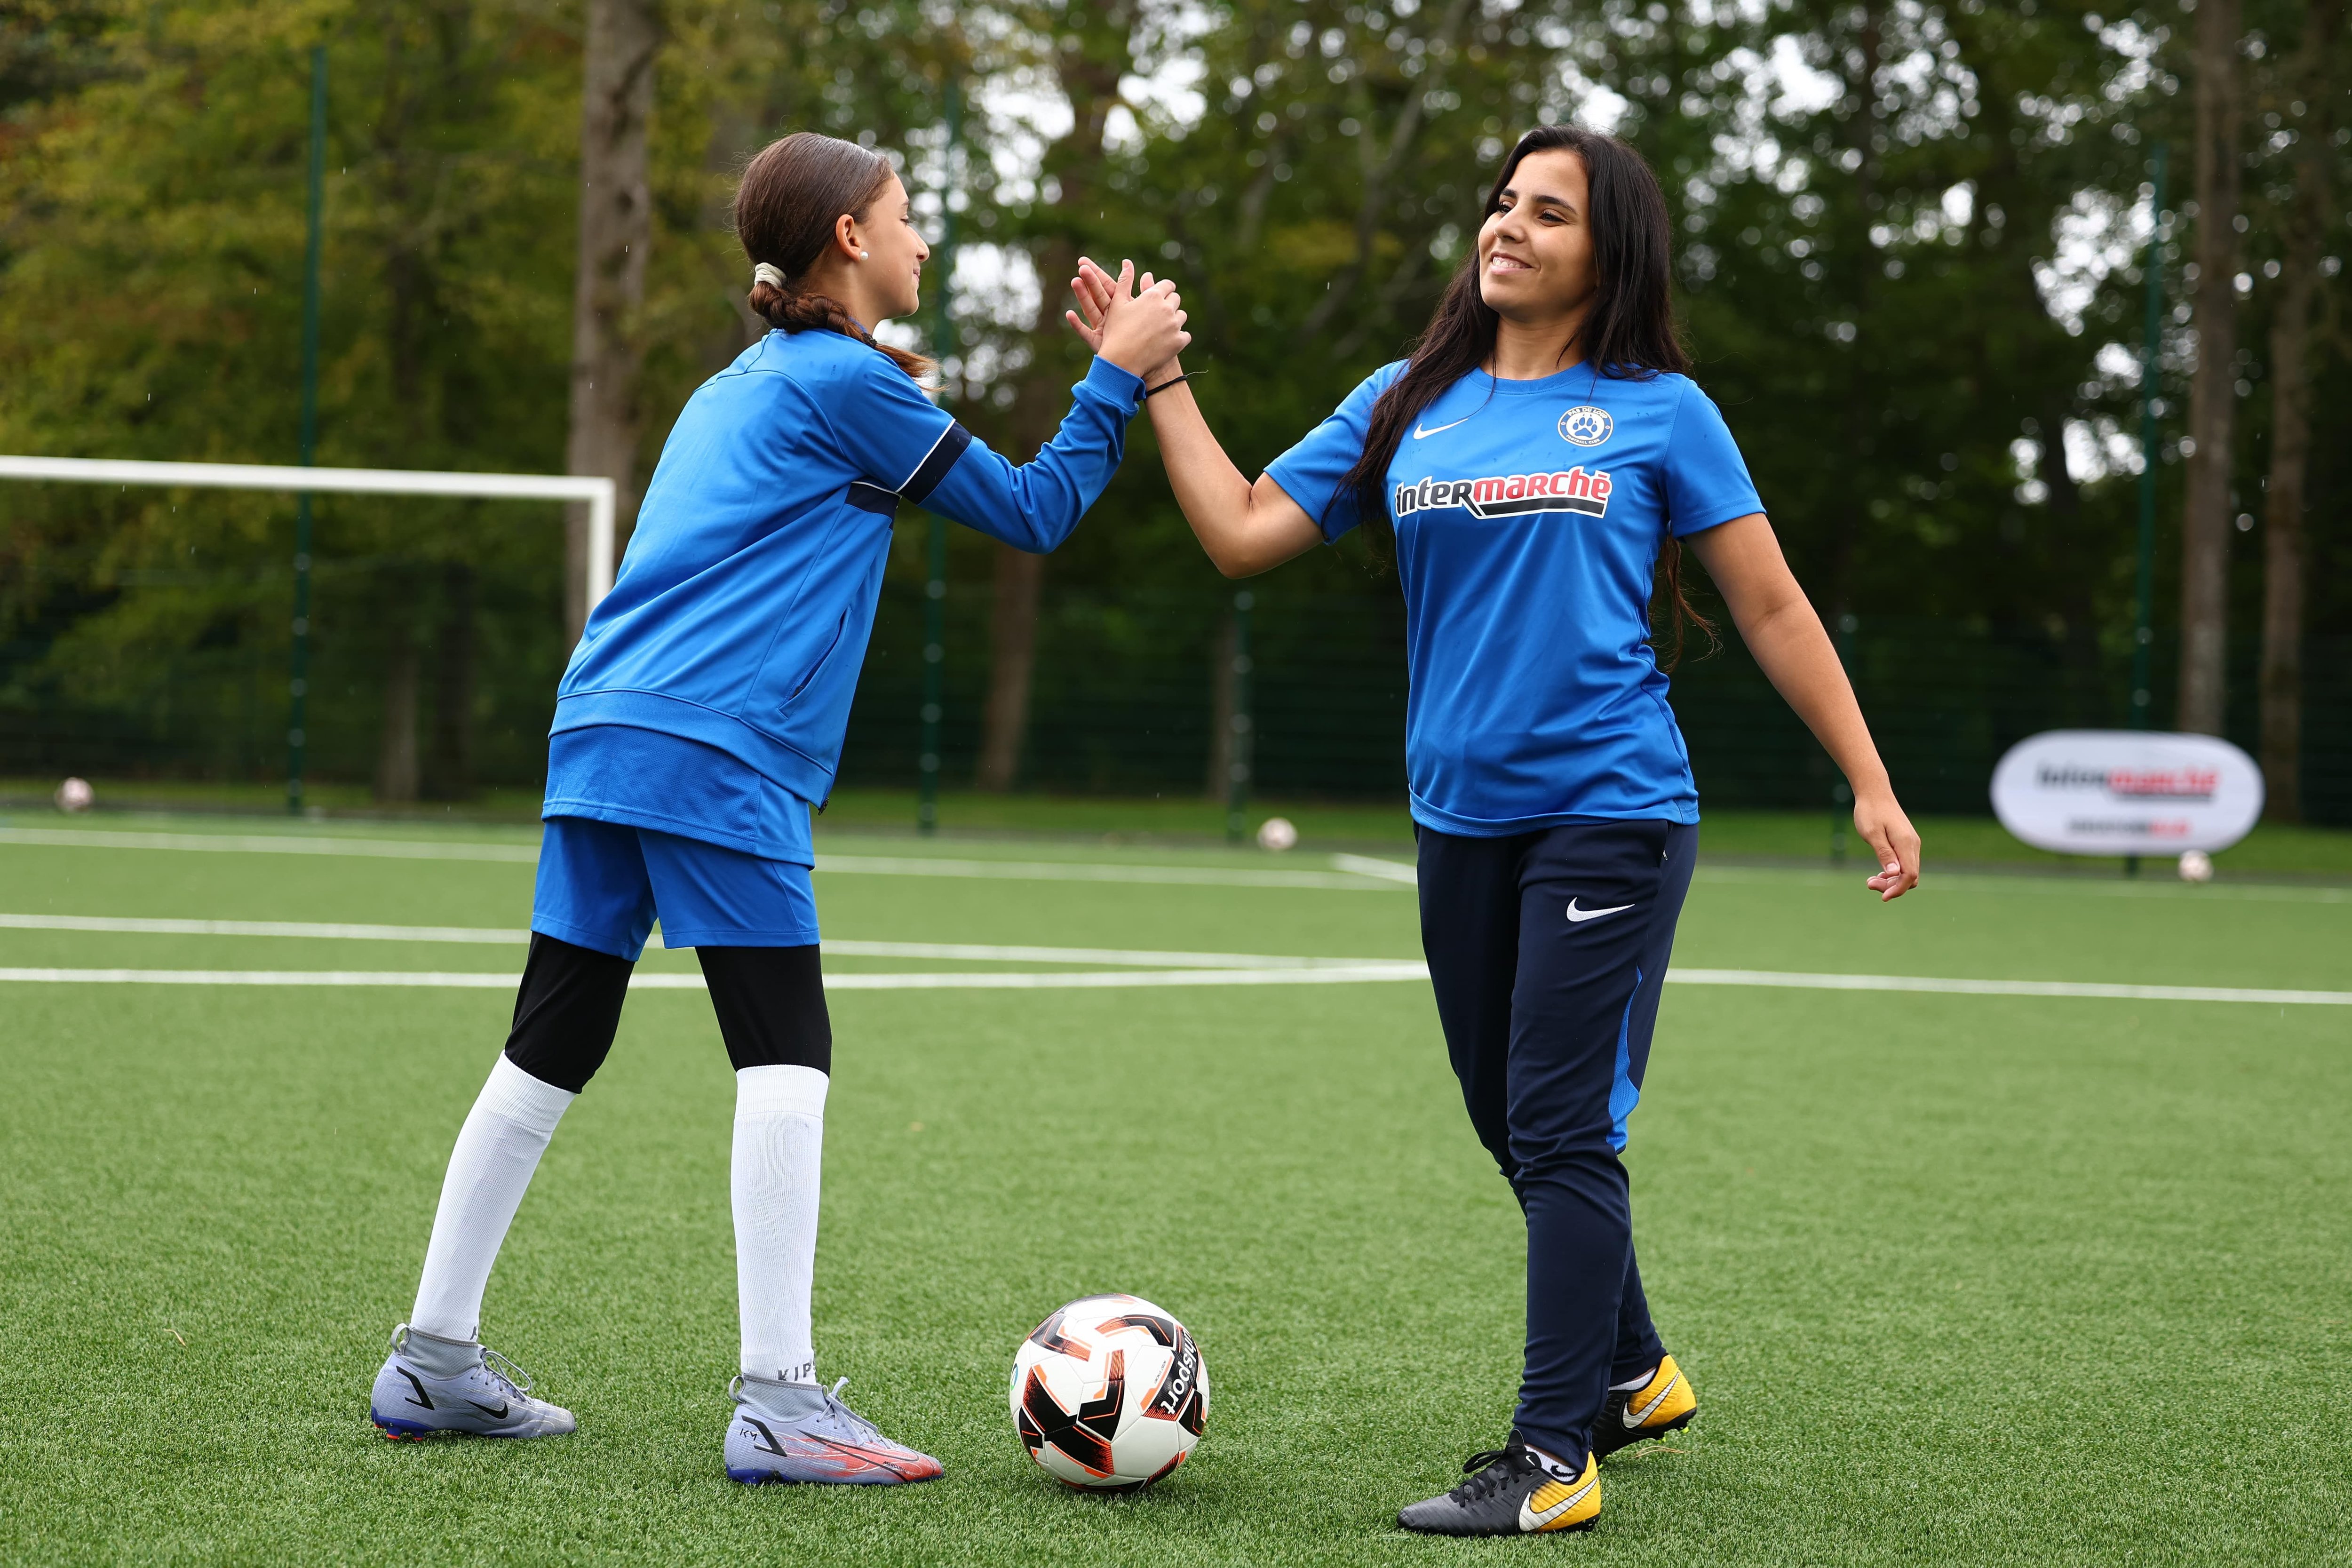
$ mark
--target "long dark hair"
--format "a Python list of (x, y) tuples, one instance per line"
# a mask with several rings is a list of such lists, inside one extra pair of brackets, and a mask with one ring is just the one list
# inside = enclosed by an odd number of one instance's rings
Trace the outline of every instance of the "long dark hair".
[(895, 171), (887, 156), (854, 142), (803, 131), (776, 140), (750, 159), (736, 192), (733, 211), (739, 239), (751, 262), (772, 264), (786, 276), (784, 287), (756, 281), (749, 295), (750, 309), (772, 325), (791, 334), (813, 329), (840, 331), (878, 350), (918, 381), (932, 372), (932, 363), (922, 356), (877, 342), (838, 301), (807, 288), (807, 273), (831, 243), (838, 218), (845, 215), (863, 223)]
[[(1495, 214), (1522, 160), (1534, 153), (1565, 149), (1580, 158), (1588, 178), (1590, 226), (1597, 280), (1596, 300), (1574, 339), (1561, 347), (1562, 360), (1573, 350), (1601, 376), (1645, 380), (1662, 373), (1684, 374), (1689, 364), (1677, 333), (1670, 293), (1671, 224), (1664, 198), (1654, 172), (1635, 150), (1615, 138), (1574, 126), (1549, 125), (1527, 132), (1506, 159), (1488, 195), (1481, 220)], [(1342, 482), (1378, 554), (1392, 553), (1395, 540), (1385, 477), (1404, 434), (1445, 389), (1488, 360), (1496, 344), (1498, 317), (1481, 297), (1479, 254), (1474, 243), (1449, 284), (1429, 326), (1411, 347), (1408, 366), (1373, 405), (1363, 451)], [(1692, 606), (1684, 590), (1680, 544), (1669, 532), (1661, 544), (1654, 603), (1671, 603), (1675, 627), (1667, 669), (1678, 663), (1688, 631), (1695, 627), (1714, 645), (1714, 626)]]

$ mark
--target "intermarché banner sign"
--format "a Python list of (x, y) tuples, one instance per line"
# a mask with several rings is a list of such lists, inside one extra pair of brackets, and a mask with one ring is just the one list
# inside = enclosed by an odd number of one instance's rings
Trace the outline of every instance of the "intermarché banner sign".
[(2116, 731), (2069, 730), (2042, 732), (2021, 742), (2000, 758), (1990, 788), (1994, 810), (2006, 829), (2030, 846), (2064, 853), (2100, 855), (2171, 854), (2221, 850), (2240, 840), (2260, 817), (2264, 797), (2262, 773), (2253, 758), (2228, 742), (2206, 735)]

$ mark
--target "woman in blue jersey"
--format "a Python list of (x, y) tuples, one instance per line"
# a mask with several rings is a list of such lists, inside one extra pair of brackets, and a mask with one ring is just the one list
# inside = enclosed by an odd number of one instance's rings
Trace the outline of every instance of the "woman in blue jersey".
[[(1227, 458), (1184, 387), (1152, 401), (1154, 425), (1178, 500), (1212, 559), (1228, 576), (1257, 574), (1361, 524), (1392, 544), (1409, 622), (1408, 777), (1417, 836), (1423, 934), (1444, 1035), (1475, 1128), (1518, 1195), (1528, 1229), (1527, 1348), (1517, 1413), (1505, 1447), (1472, 1457), (1468, 1481), (1400, 1514), (1405, 1529), (1451, 1535), (1582, 1528), (1599, 1513), (1598, 1457), (1686, 1423), (1696, 1401), (1652, 1325), (1633, 1258), (1627, 1179), (1619, 1157), (1642, 1081), (1672, 937), (1696, 851), (1696, 789), (1649, 637), (1654, 589), (1687, 618), (1678, 572), (1683, 542), (1697, 553), (1759, 664), (1851, 781), (1856, 827), (1878, 858), (1868, 888), (1890, 900), (1916, 885), (1920, 854), (1827, 636), (1787, 567), (1723, 416), (1685, 374), (1669, 304), (1670, 221), (1654, 174), (1624, 143), (1571, 127), (1541, 127), (1520, 140), (1496, 179), (1478, 238), (1410, 359), (1379, 370), (1253, 485)], [(1081, 300), (1099, 310), (1119, 290), (1090, 265), (1077, 282)], [(1173, 361), (1146, 373), (1154, 386), (1181, 370)]]
[(614, 587), (593, 610), (559, 689), (530, 952), (509, 1039), (457, 1141), (432, 1233), (416, 1302), (373, 1388), (372, 1418), (396, 1437), (454, 1432), (522, 1438), (572, 1431), (571, 1413), (530, 1395), (528, 1381), (478, 1340), (480, 1303), (495, 1257), (556, 1122), (609, 1052), (635, 962), (657, 916), (667, 947), (696, 947), (738, 1083), (731, 1180), (742, 1343), (724, 1461), (734, 1480), (888, 1484), (936, 1478), (938, 1461), (887, 1438), (816, 1382), (809, 1306), (831, 1035), (820, 973), (809, 813), (830, 794), (899, 501), (915, 501), (1026, 551), (1047, 552), (1065, 540), (1112, 477), (1145, 385), (1135, 372), (1171, 358), (1189, 339), (1171, 287), (1115, 288), (1092, 363), (1056, 436), (1029, 464), (1013, 467), (929, 401), (916, 381), (927, 363), (874, 340), (867, 324), (915, 312), (926, 248), (888, 160), (859, 145), (804, 132), (771, 144), (750, 163), (736, 196), (737, 232), (755, 271), (750, 307), (774, 328), (690, 397), (666, 442)]

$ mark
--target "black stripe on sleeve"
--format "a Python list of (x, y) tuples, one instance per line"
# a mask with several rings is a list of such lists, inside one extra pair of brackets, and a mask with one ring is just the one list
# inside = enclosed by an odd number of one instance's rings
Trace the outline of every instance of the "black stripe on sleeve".
[(853, 507), (887, 516), (894, 515), (900, 497), (893, 492), (864, 481), (852, 481), (847, 488), (845, 500)]
[(907, 500), (920, 504), (943, 479), (974, 438), (960, 422), (954, 422), (943, 432), (929, 452), (899, 490)]

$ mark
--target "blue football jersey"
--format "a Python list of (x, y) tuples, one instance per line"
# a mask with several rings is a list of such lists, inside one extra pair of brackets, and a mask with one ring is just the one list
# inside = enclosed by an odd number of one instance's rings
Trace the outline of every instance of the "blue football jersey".
[[(1444, 391), (1405, 434), (1386, 475), (1408, 630), (1407, 769), (1413, 818), (1438, 831), (1491, 837), (1587, 818), (1697, 821), (1696, 782), (1648, 637), (1648, 609), (1661, 542), (1764, 510), (1719, 409), (1685, 375), (1613, 378), (1581, 366), (1537, 380), (1506, 381), (1475, 371)], [(1373, 403), (1405, 369), (1402, 362), (1381, 368), (1266, 472), (1335, 540), (1359, 522), (1353, 499), (1339, 484), (1361, 454)]]
[(897, 507), (908, 500), (1030, 552), (1049, 552), (1065, 540), (1115, 475), (1143, 386), (1138, 377), (1099, 358), (1093, 361), (1055, 437), (1028, 463), (1014, 465), (973, 437), (879, 351), (835, 331), (768, 332), (689, 398), (671, 430), (640, 509), (614, 587), (593, 609), (558, 690), (543, 816), (588, 817), (653, 828), (798, 864), (809, 858), (805, 805), (829, 797), (877, 608)]

